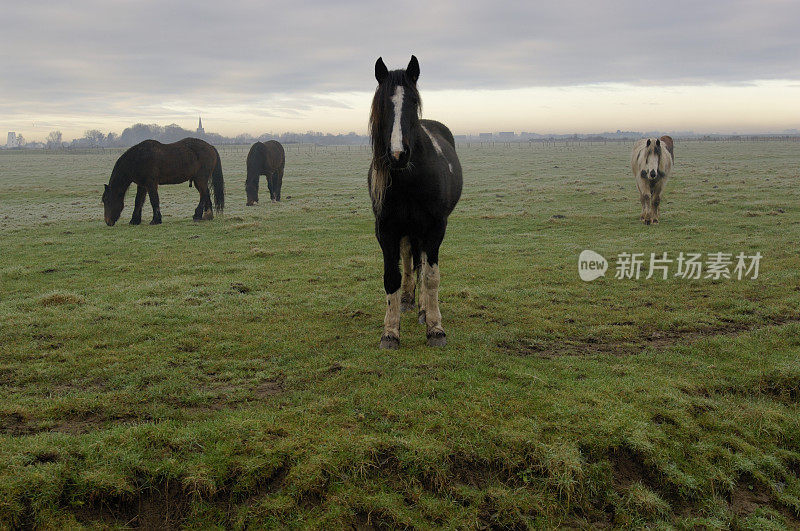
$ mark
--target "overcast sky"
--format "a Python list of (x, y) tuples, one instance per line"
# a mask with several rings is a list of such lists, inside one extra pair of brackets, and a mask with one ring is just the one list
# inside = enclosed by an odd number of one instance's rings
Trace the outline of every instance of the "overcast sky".
[(505, 130), (545, 132), (596, 132), (607, 130), (777, 131), (800, 126), (800, 2), (791, 0), (725, 1), (576, 1), (466, 2), (429, 0), (417, 2), (331, 1), (180, 1), (118, 0), (51, 2), (4, 0), (0, 5), (0, 131), (17, 130), (31, 140), (60, 128), (69, 139), (91, 128), (118, 132), (135, 121), (195, 127), (200, 113), (207, 130), (226, 134), (318, 130), (329, 132), (365, 132), (376, 57), (382, 56), (390, 68), (405, 67), (412, 52), (420, 59), (424, 116), (446, 121), (456, 133)]

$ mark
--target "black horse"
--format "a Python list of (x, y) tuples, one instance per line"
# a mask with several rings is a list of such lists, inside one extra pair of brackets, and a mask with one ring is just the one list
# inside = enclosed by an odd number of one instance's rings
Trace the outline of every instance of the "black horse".
[(258, 193), (260, 176), (265, 174), (272, 202), (280, 201), (282, 182), (285, 164), (285, 154), (284, 149), (280, 143), (274, 140), (270, 140), (266, 142), (256, 142), (249, 151), (247, 159), (247, 175), (246, 182), (247, 206), (258, 204)]
[[(384, 258), (384, 285), (387, 296), (387, 307), (380, 347), (394, 349), (399, 347), (400, 312), (414, 308), (416, 282), (420, 283), (419, 322), (427, 325), (427, 341), (429, 346), (445, 346), (446, 340), (438, 304), (439, 272), (439, 249), (444, 237), (448, 218), (460, 198), (462, 187), (462, 170), (456, 153), (453, 135), (446, 126), (436, 121), (420, 119), (421, 100), (416, 85), (420, 71), (417, 58), (413, 55), (406, 70), (389, 71), (380, 57), (375, 64), (375, 74), (378, 84), (372, 103), (370, 122), (370, 131), (373, 154), (368, 176), (368, 183), (375, 220), (375, 230)], [(402, 276), (397, 265), (401, 257), (403, 264)]]
[(119, 157), (113, 169), (109, 183), (105, 188), (102, 198), (105, 211), (105, 222), (110, 226), (114, 225), (119, 218), (124, 206), (125, 194), (131, 183), (137, 183), (137, 188), (134, 209), (130, 224), (137, 225), (141, 223), (142, 209), (145, 197), (149, 194), (153, 212), (151, 225), (162, 223), (158, 191), (158, 184), (176, 184), (188, 181), (190, 186), (194, 183), (200, 195), (200, 201), (192, 218), (197, 221), (213, 219), (213, 213), (209, 189), (211, 184), (214, 194), (214, 202), (217, 212), (222, 212), (224, 205), (224, 184), (220, 158), (216, 148), (202, 140), (194, 138), (186, 138), (174, 143), (164, 144), (154, 140), (146, 140), (130, 148)]

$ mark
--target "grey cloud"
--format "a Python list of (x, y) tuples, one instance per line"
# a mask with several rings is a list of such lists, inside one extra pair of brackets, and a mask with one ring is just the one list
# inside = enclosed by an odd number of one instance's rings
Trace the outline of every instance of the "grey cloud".
[[(170, 98), (260, 101), (274, 94), (297, 94), (295, 110), (338, 102), (314, 101), (308, 94), (373, 90), (373, 61), (382, 54), (391, 67), (403, 67), (414, 52), (422, 63), (422, 82), (427, 89), (484, 89), (614, 82), (642, 84), (736, 84), (755, 79), (800, 79), (800, 35), (796, 30), (800, 4), (788, 1), (688, 1), (658, 2), (624, 1), (588, 2), (571, 0), (545, 3), (525, 1), (470, 3), (450, 1), (420, 1), (388, 4), (355, 0), (332, 2), (319, 0), (283, 1), (174, 2), (77, 0), (70, 2), (19, 2), (6, 6), (0, 18), (0, 113), (71, 105), (70, 111), (116, 113), (122, 104), (155, 105)], [(286, 105), (278, 112), (293, 112)]]

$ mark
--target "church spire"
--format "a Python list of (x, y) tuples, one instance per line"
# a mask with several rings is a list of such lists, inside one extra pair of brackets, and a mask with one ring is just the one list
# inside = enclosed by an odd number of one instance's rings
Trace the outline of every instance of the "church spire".
[(197, 134), (203, 134), (205, 133), (204, 129), (202, 125), (202, 120), (200, 116), (199, 118), (198, 127), (196, 131)]

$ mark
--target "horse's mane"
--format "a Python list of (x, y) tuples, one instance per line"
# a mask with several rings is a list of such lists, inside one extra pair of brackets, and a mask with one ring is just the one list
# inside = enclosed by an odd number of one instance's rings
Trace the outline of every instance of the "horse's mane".
[(373, 157), (369, 181), (369, 190), (375, 211), (380, 212), (386, 190), (391, 185), (390, 164), (387, 155), (389, 146), (387, 142), (388, 138), (386, 134), (388, 123), (391, 119), (388, 115), (386, 104), (392, 96), (396, 87), (401, 84), (404, 89), (404, 98), (416, 103), (417, 109), (417, 119), (421, 113), (422, 104), (420, 96), (415, 84), (408, 83), (405, 74), (405, 70), (395, 70), (389, 72), (387, 79), (377, 87), (372, 103), (369, 124), (369, 129), (373, 151)]
[(131, 147), (122, 154), (115, 163), (110, 176), (109, 187), (114, 194), (124, 194), (130, 185), (130, 181), (128, 178), (128, 170)]

